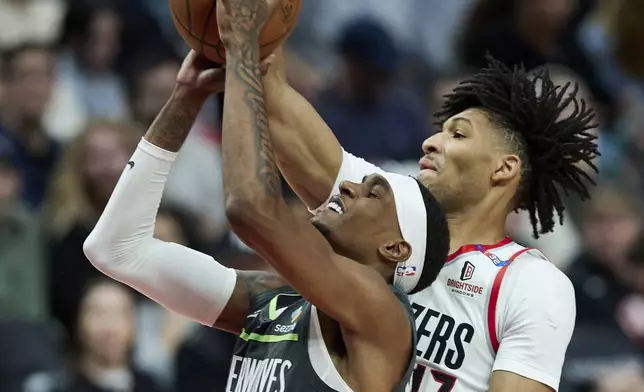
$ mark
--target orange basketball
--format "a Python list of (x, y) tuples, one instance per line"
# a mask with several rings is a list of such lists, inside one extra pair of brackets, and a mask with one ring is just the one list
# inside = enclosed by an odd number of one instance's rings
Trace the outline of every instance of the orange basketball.
[[(200, 53), (210, 60), (221, 64), (225, 63), (225, 48), (220, 40), (216, 17), (216, 0), (169, 0), (170, 6), (175, 27), (184, 40), (191, 48)], [(260, 53), (262, 58), (271, 54), (282, 42), (296, 25), (301, 6), (301, 0), (282, 0), (281, 4), (269, 18), (260, 35)]]

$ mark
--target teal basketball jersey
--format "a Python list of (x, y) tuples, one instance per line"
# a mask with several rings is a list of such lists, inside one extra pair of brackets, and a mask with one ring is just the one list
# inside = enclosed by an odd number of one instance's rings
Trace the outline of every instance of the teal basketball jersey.
[[(327, 350), (322, 336), (316, 308), (288, 286), (261, 294), (252, 306), (244, 329), (240, 335), (235, 347), (228, 378), (226, 392), (302, 392), (306, 391), (327, 392), (350, 392), (351, 390), (341, 378), (335, 367)], [(412, 333), (412, 347), (406, 373), (392, 392), (405, 392), (408, 388), (415, 363), (416, 332), (413, 312), (406, 294), (391, 285), (390, 287), (407, 312)]]

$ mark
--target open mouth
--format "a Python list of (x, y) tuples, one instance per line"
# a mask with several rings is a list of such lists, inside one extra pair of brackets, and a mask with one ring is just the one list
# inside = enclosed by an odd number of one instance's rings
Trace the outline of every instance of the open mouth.
[(341, 215), (344, 214), (345, 210), (343, 203), (339, 196), (333, 196), (329, 201), (326, 207), (326, 209), (330, 210)]

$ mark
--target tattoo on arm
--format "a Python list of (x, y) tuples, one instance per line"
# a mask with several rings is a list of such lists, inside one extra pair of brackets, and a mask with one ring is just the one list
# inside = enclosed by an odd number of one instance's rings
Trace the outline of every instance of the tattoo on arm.
[(238, 271), (238, 280), (243, 286), (247, 294), (249, 306), (254, 302), (258, 295), (270, 290), (286, 286), (287, 284), (281, 277), (274, 273), (262, 271)]
[(248, 316), (258, 296), (264, 292), (286, 286), (285, 281), (275, 274), (267, 271), (247, 271), (237, 270), (237, 281), (232, 295), (223, 311), (214, 326), (217, 328), (228, 331), (232, 333), (240, 333), (244, 327)]
[[(246, 192), (259, 192), (274, 199), (281, 198), (281, 178), (274, 154), (270, 136), (263, 83), (260, 68), (259, 34), (255, 20), (265, 20), (268, 12), (266, 1), (250, 0), (230, 0), (228, 7), (232, 22), (231, 29), (237, 43), (228, 48), (227, 54), (228, 70), (226, 91), (229, 109), (227, 113), (225, 106), (224, 128), (233, 128), (239, 135), (235, 137), (234, 147), (227, 149), (233, 156), (223, 153), (226, 161), (226, 154), (231, 168), (230, 172), (235, 171), (235, 178), (248, 177), (254, 172), (259, 182), (248, 181)], [(257, 166), (249, 167), (249, 164)]]
[(281, 178), (274, 154), (271, 137), (269, 132), (268, 117), (265, 102), (265, 97), (262, 84), (259, 65), (245, 64), (243, 62), (234, 64), (235, 75), (243, 82), (245, 87), (244, 96), (244, 101), (249, 109), (252, 111), (252, 132), (255, 140), (258, 156), (258, 161), (257, 174), (260, 181), (263, 185), (266, 194), (275, 197), (281, 197)]
[(159, 147), (172, 152), (178, 152), (187, 137), (192, 126), (206, 97), (204, 96), (193, 96), (186, 94), (182, 94), (175, 91), (172, 96), (164, 106), (146, 133), (145, 138), (147, 141)]

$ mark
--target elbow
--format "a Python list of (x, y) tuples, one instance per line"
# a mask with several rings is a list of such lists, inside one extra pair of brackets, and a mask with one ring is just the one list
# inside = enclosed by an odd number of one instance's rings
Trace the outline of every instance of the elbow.
[[(133, 259), (139, 252), (140, 246), (132, 246), (131, 241), (126, 241), (114, 238), (107, 233), (95, 228), (86, 239), (83, 244), (83, 251), (86, 257), (95, 268), (105, 274), (111, 277), (116, 274), (129, 263), (133, 263)], [(121, 246), (116, 244), (122, 243)]]
[(261, 235), (264, 232), (275, 226), (280, 220), (280, 207), (274, 201), (262, 196), (242, 196), (238, 197), (228, 197), (226, 201), (226, 217), (230, 227), (237, 235), (241, 237)]
[(226, 217), (230, 227), (234, 231), (242, 230), (246, 227), (252, 227), (255, 218), (253, 217), (257, 204), (247, 197), (239, 197), (233, 196), (227, 198), (225, 208)]
[(111, 264), (110, 259), (111, 259), (109, 245), (101, 239), (100, 233), (95, 230), (93, 230), (83, 243), (83, 251), (86, 257), (94, 267), (101, 271), (106, 271)]

